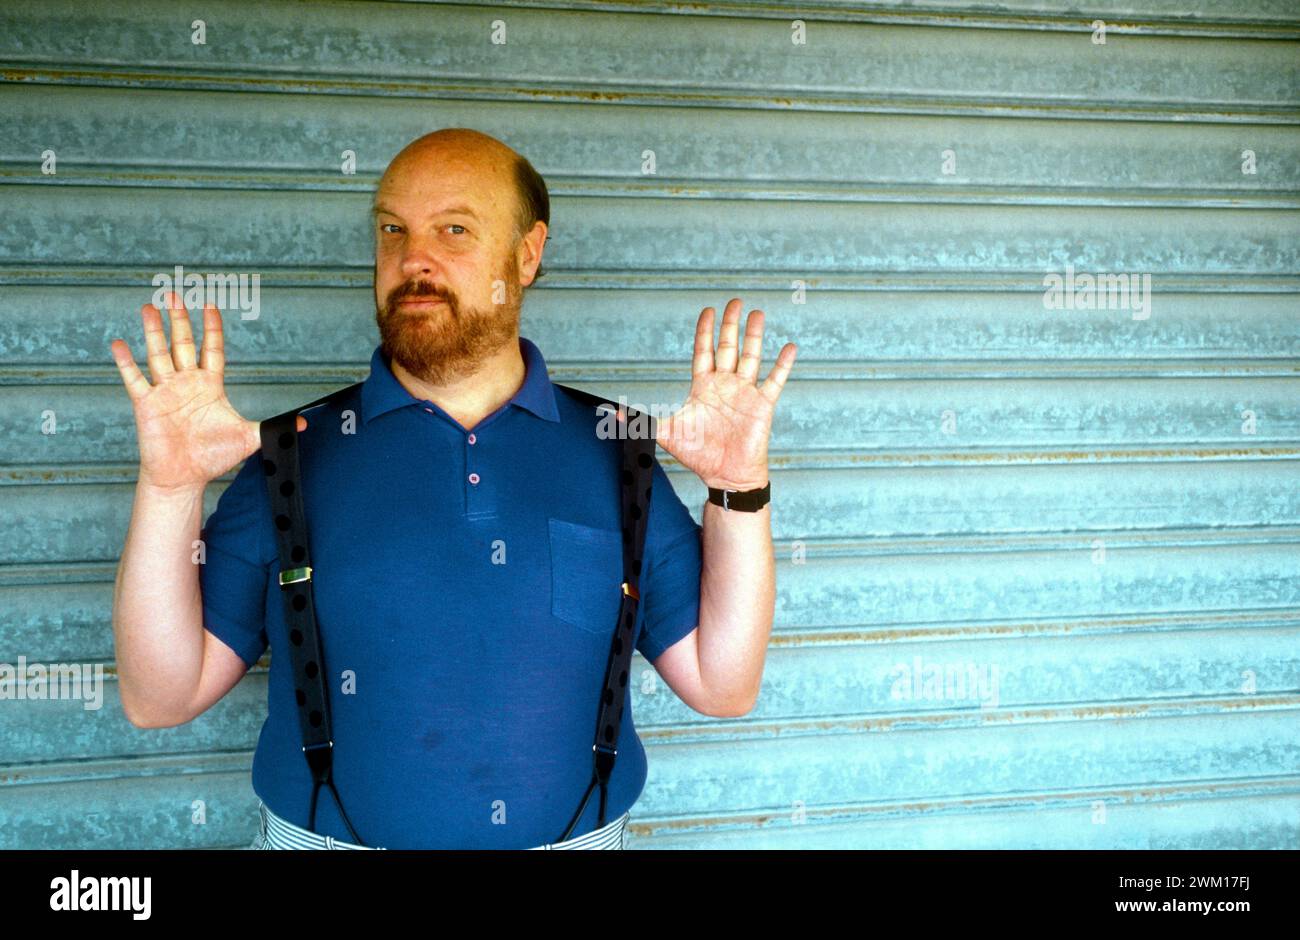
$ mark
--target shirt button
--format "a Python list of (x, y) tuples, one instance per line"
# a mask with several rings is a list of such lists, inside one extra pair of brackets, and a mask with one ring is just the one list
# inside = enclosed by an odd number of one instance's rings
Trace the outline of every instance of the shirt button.
[(433, 409), (428, 407), (423, 408), (426, 412), (433, 413)]
[(471, 473), (468, 478), (472, 484), (477, 484), (480, 479), (479, 475), (476, 473)]
[(474, 433), (470, 433), (468, 436), (468, 443), (472, 445), (476, 443), (476, 437)]

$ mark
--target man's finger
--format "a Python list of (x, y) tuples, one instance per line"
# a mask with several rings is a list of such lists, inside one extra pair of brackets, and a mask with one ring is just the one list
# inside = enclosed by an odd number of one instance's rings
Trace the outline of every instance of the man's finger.
[(773, 368), (764, 382), (760, 385), (760, 390), (768, 400), (775, 404), (784, 386), (795, 360), (797, 353), (797, 346), (793, 343), (787, 343), (783, 347)]
[(697, 322), (692, 369), (692, 375), (702, 375), (714, 372), (713, 335), (715, 311), (713, 307), (705, 307)]
[(147, 304), (142, 307), (142, 314), (150, 375), (155, 384), (175, 371), (171, 356), (168, 350), (166, 336), (163, 329), (161, 312), (151, 304)]
[(762, 341), (764, 318), (764, 312), (756, 309), (750, 312), (747, 322), (742, 353), (737, 369), (737, 375), (743, 377), (751, 382), (756, 380), (761, 360)]
[(125, 341), (116, 337), (110, 344), (112, 354), (129, 396), (133, 402), (146, 395), (152, 387), (136, 364), (129, 346)]
[(715, 361), (715, 369), (720, 372), (735, 372), (737, 364), (737, 354), (740, 316), (743, 306), (739, 298), (733, 298), (727, 305), (724, 311)]
[(178, 296), (173, 292), (168, 294), (168, 307), (171, 319), (172, 357), (177, 370), (196, 368), (196, 351), (188, 312)]
[(223, 374), (225, 361), (224, 356), (224, 339), (220, 313), (214, 304), (206, 304), (203, 309), (204, 323), (200, 363), (201, 368), (215, 372), (219, 375)]

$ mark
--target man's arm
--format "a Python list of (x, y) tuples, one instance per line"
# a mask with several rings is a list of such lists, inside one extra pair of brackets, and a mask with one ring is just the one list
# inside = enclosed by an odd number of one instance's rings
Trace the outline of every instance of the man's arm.
[[(656, 658), (654, 666), (684, 702), (703, 714), (734, 718), (750, 711), (757, 700), (775, 607), (775, 566), (768, 504), (756, 512), (727, 510), (708, 501), (703, 512), (699, 620), (697, 629)], [(690, 394), (680, 411), (659, 421), (655, 440), (710, 487), (743, 492), (763, 488), (769, 479), (767, 452), (775, 405), (794, 362), (798, 347), (786, 342), (766, 380), (757, 385), (761, 353), (764, 313), (753, 309), (747, 320), (742, 350), (738, 349), (739, 321), (743, 307), (738, 297), (726, 305), (715, 354), (713, 336), (715, 308), (705, 307), (697, 321)]]
[(775, 600), (775, 565), (770, 523), (770, 504), (757, 512), (730, 511), (706, 501), (703, 516), (699, 627), (654, 660), (652, 664), (676, 695), (697, 712), (715, 717), (738, 717), (751, 711), (757, 699), (773, 620)]
[(156, 489), (144, 481), (138, 482), (132, 516), (114, 587), (113, 625), (120, 698), (128, 720), (138, 727), (167, 727), (188, 722), (224, 696), (248, 670), (239, 656), (203, 628), (199, 567), (193, 561), (193, 544), (200, 534), (204, 486), (171, 491)]
[(141, 310), (152, 383), (141, 373), (127, 343), (117, 338), (109, 345), (133, 407), (140, 453), (140, 467), (133, 513), (115, 581), (112, 621), (121, 703), (128, 720), (140, 727), (165, 727), (188, 722), (225, 694), (248, 669), (240, 657), (204, 629), (200, 576), (193, 545), (201, 532), (203, 493), (207, 484), (260, 447), (260, 423), (246, 420), (233, 409), (224, 391), (224, 344), (219, 310), (205, 305), (202, 355), (197, 356), (188, 313), (175, 293), (169, 293), (170, 349), (159, 309), (148, 303)]

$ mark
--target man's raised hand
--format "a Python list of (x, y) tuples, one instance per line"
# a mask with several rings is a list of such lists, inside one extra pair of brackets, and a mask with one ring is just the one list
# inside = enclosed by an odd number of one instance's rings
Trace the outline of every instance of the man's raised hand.
[[(133, 407), (140, 450), (140, 482), (163, 490), (201, 488), (260, 449), (260, 422), (250, 421), (235, 412), (224, 391), (224, 352), (221, 316), (215, 305), (205, 305), (202, 353), (196, 358), (188, 312), (175, 292), (167, 294), (172, 339), (170, 351), (164, 332), (161, 312), (151, 304), (144, 305), (141, 311), (152, 385), (136, 365), (129, 344), (117, 337), (109, 344)], [(306, 420), (298, 417), (298, 430), (306, 428)]]

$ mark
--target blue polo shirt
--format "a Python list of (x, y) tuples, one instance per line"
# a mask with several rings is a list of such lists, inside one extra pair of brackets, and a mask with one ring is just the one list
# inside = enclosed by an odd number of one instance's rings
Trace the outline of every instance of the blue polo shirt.
[[(622, 570), (618, 442), (595, 436), (596, 411), (554, 387), (539, 349), (520, 336), (527, 377), (511, 400), (468, 431), (436, 404), (415, 398), (397, 381), (380, 347), (372, 354), (370, 375), (355, 393), (303, 412), (310, 425), (299, 437), (317, 616), (328, 674), (334, 736), (334, 776), (345, 810), (365, 844), (393, 848), (527, 848), (556, 840), (569, 822), (591, 778), (596, 713), (619, 603)], [(277, 571), (279, 564), (259, 452), (243, 464), (202, 530), (206, 551), (201, 578), (204, 626), (251, 666), (271, 647), (267, 714), (253, 759), (252, 786), (272, 812), (305, 827), (313, 783), (302, 748)], [(650, 662), (697, 627), (699, 611), (701, 532), (655, 460), (635, 647)], [(634, 727), (630, 695), (628, 687), (605, 818), (609, 822), (634, 805), (646, 781), (646, 756)], [(316, 832), (351, 841), (327, 787), (318, 797)], [(600, 787), (596, 787), (572, 837), (596, 828)]]

